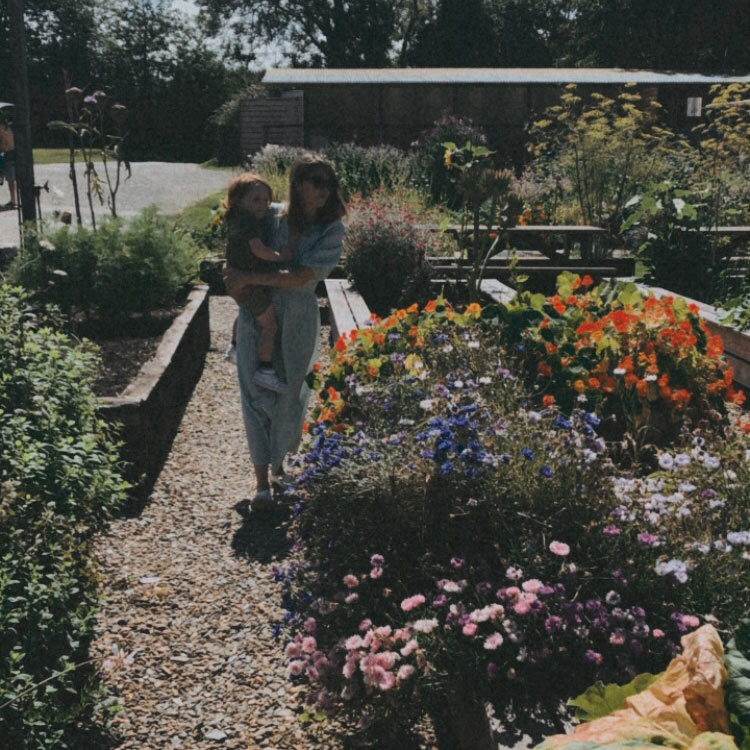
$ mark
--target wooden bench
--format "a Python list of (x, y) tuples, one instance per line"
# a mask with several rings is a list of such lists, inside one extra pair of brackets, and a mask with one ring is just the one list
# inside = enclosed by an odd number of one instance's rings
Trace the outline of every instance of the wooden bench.
[(352, 288), (349, 280), (327, 278), (324, 283), (329, 302), (330, 310), (331, 343), (335, 342), (341, 335), (355, 329), (364, 327), (370, 319), (370, 311), (360, 294)]

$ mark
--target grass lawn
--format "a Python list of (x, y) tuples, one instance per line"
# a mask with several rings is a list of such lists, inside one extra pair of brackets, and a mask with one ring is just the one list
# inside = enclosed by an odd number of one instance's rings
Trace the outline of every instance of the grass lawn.
[(194, 231), (201, 232), (207, 229), (211, 220), (211, 213), (226, 196), (226, 191), (220, 191), (207, 196), (199, 201), (187, 207), (179, 214), (172, 217), (178, 226), (188, 231)]
[[(33, 150), (33, 159), (35, 164), (44, 164), (67, 163), (69, 160), (69, 152), (67, 148), (39, 148)], [(79, 162), (81, 157), (76, 153), (76, 161)]]

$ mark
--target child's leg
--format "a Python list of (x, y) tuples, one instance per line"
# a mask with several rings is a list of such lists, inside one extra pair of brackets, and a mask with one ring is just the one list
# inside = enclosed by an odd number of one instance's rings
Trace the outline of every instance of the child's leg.
[(272, 361), (274, 341), (277, 329), (277, 323), (274, 310), (273, 305), (269, 305), (263, 312), (255, 316), (256, 322), (260, 330), (258, 340), (258, 356), (262, 366)]

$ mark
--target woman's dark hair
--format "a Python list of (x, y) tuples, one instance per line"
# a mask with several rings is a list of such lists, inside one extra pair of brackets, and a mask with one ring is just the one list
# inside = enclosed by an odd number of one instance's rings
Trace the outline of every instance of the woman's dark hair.
[(287, 212), (289, 226), (299, 231), (303, 230), (305, 225), (304, 208), (300, 189), (302, 184), (305, 180), (319, 177), (327, 181), (330, 187), (328, 200), (324, 206), (320, 208), (315, 218), (316, 223), (327, 224), (335, 220), (343, 218), (347, 212), (345, 203), (342, 196), (338, 179), (331, 164), (319, 156), (311, 153), (306, 153), (296, 160), (291, 167), (290, 177), (289, 200)]
[(244, 172), (232, 180), (228, 186), (227, 203), (227, 209), (225, 213), (225, 220), (231, 220), (238, 212), (240, 203), (248, 192), (256, 186), (260, 185), (266, 188), (268, 192), (270, 201), (273, 201), (273, 192), (269, 183), (257, 174), (252, 172)]

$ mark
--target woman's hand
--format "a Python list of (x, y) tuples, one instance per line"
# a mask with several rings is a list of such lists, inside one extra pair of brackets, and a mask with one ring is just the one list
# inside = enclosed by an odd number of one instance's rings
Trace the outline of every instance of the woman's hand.
[(225, 266), (223, 274), (223, 280), (228, 294), (238, 303), (242, 301), (243, 293), (251, 283), (250, 278), (251, 274), (239, 270), (230, 266)]

